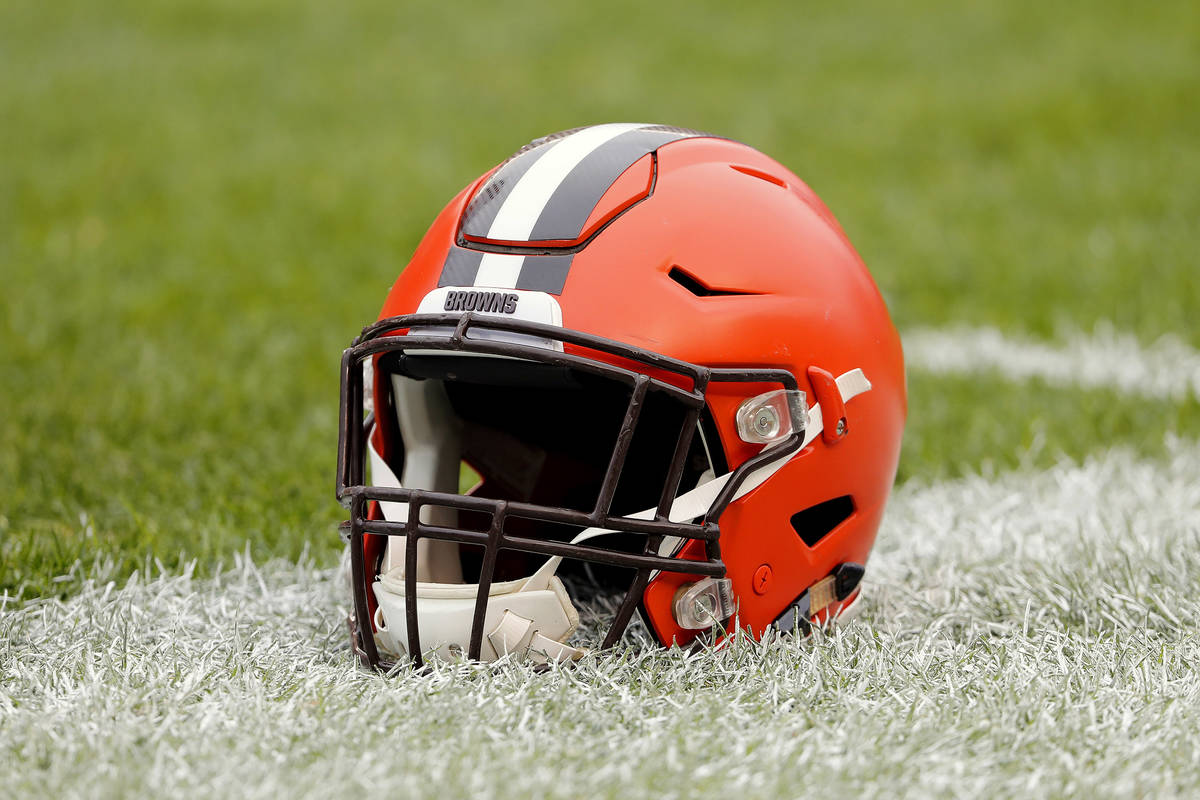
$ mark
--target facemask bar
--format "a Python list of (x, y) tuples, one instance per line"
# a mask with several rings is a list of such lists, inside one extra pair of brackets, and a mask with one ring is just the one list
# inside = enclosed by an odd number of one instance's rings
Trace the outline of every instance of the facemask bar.
[[(364, 535), (405, 536), (405, 606), (408, 652), (416, 667), (422, 666), (417, 601), (417, 542), (424, 537), (484, 547), (484, 553), (467, 656), (479, 660), (489, 593), (499, 550), (506, 549), (636, 569), (636, 574), (601, 645), (612, 646), (624, 632), (653, 573), (661, 571), (720, 578), (726, 574), (720, 555), (718, 519), (746, 478), (758, 468), (793, 455), (803, 444), (805, 422), (799, 408), (793, 409), (792, 435), (738, 466), (699, 522), (670, 522), (668, 518), (710, 382), (779, 383), (787, 390), (799, 390), (796, 376), (784, 369), (711, 368), (688, 363), (609, 339), (540, 323), (468, 312), (461, 314), (416, 314), (388, 318), (366, 328), (342, 356), (337, 498), (351, 513), (340, 529), (350, 546), (358, 645), (362, 659), (373, 668), (382, 667), (367, 608), (371, 577), (364, 562)], [(361, 362), (378, 354), (406, 350), (466, 352), (523, 359), (581, 370), (625, 383), (630, 387), (630, 398), (594, 509), (589, 513), (566, 508), (406, 488), (390, 488), (364, 485), (365, 446), (371, 420), (364, 424), (364, 391)], [(650, 391), (664, 392), (686, 406), (684, 421), (654, 516), (651, 520), (611, 515), (611, 505), (645, 398)], [(504, 522), (511, 517), (646, 535), (642, 554), (625, 553), (598, 546), (527, 538), (504, 533)], [(559, 342), (629, 360), (637, 366), (681, 376), (692, 384), (689, 390), (638, 371), (573, 353), (513, 341), (469, 337), (470, 329), (508, 332)], [(490, 514), (491, 524), (486, 532), (446, 528), (420, 522), (420, 510), (425, 504)], [(664, 536), (704, 541), (705, 561), (696, 561), (660, 556), (657, 551)], [(366, 519), (369, 500), (408, 503), (406, 522)]]

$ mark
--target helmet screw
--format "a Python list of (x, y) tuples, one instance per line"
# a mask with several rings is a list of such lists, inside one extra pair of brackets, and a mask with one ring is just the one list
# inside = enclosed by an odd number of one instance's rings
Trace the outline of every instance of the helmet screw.
[(838, 420), (836, 428), (836, 433), (839, 437), (845, 435), (847, 431), (847, 427), (846, 420), (843, 418)]
[(773, 574), (772, 567), (768, 564), (762, 564), (754, 573), (752, 581), (752, 588), (755, 593), (761, 595), (766, 594), (770, 587), (772, 582)]
[(755, 430), (761, 437), (770, 437), (775, 434), (779, 427), (779, 420), (777, 412), (772, 407), (763, 407), (757, 411), (754, 415), (752, 423)]

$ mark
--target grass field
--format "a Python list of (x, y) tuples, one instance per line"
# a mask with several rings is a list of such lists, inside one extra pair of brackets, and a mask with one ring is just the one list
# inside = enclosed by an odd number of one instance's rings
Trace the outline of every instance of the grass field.
[[(808, 796), (829, 790), (864, 795), (1193, 795), (1200, 790), (1200, 608), (1200, 447), (1200, 7), (1192, 3), (852, 3), (522, 4), (404, 8), (391, 3), (177, 2), (11, 2), (0, 5), (0, 610), (0, 795), (344, 794), (354, 786), (406, 796)], [(869, 602), (861, 623), (813, 642), (777, 641), (691, 657), (628, 645), (573, 670), (532, 679), (523, 668), (443, 667), (422, 678), (364, 676), (349, 664), (331, 572), (339, 547), (332, 494), (338, 354), (376, 309), (435, 212), (461, 186), (526, 140), (553, 130), (608, 120), (658, 121), (718, 131), (764, 149), (809, 181), (840, 218), (881, 285), (909, 350), (910, 415), (897, 493), (868, 574)]]

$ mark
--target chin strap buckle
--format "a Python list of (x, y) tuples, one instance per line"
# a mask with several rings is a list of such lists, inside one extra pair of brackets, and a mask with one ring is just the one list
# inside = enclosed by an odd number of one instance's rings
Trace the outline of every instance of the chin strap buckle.
[(857, 588), (865, 571), (863, 565), (852, 562), (846, 562), (841, 564), (831, 573), (811, 586), (794, 601), (788, 607), (773, 623), (780, 632), (787, 633), (798, 631), (803, 635), (807, 635), (811, 629), (810, 619), (835, 603), (846, 600)]

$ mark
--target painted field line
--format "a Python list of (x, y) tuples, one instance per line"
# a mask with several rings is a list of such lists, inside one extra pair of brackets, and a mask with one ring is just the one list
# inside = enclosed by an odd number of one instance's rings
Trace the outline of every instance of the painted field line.
[(942, 329), (920, 328), (907, 331), (902, 336), (907, 363), (913, 368), (941, 374), (961, 374), (993, 371), (1014, 379), (1042, 378), (1054, 384), (1111, 389), (1124, 393), (1155, 398), (1181, 400), (1189, 396), (1200, 398), (1200, 352), (1173, 337), (1163, 337), (1151, 344), (1143, 346), (1134, 335), (1119, 332), (1108, 326), (1101, 326), (1091, 335), (1072, 333), (1053, 343), (1037, 341), (1026, 337), (1007, 335), (994, 328), (961, 326)]
[[(936, 570), (939, 565), (1001, 564), (1011, 568), (1018, 561), (1067, 566), (1073, 561), (1093, 561), (1126, 545), (1143, 548), (1195, 542), (1200, 535), (1200, 442), (1171, 436), (1166, 441), (1167, 456), (1161, 460), (1143, 458), (1120, 446), (1095, 453), (1078, 464), (1067, 460), (1044, 471), (1018, 470), (994, 476), (973, 475), (924, 486), (918, 479), (894, 488), (868, 572), (877, 581), (908, 580), (905, 575)], [(1163, 572), (1176, 566), (1163, 563)]]

